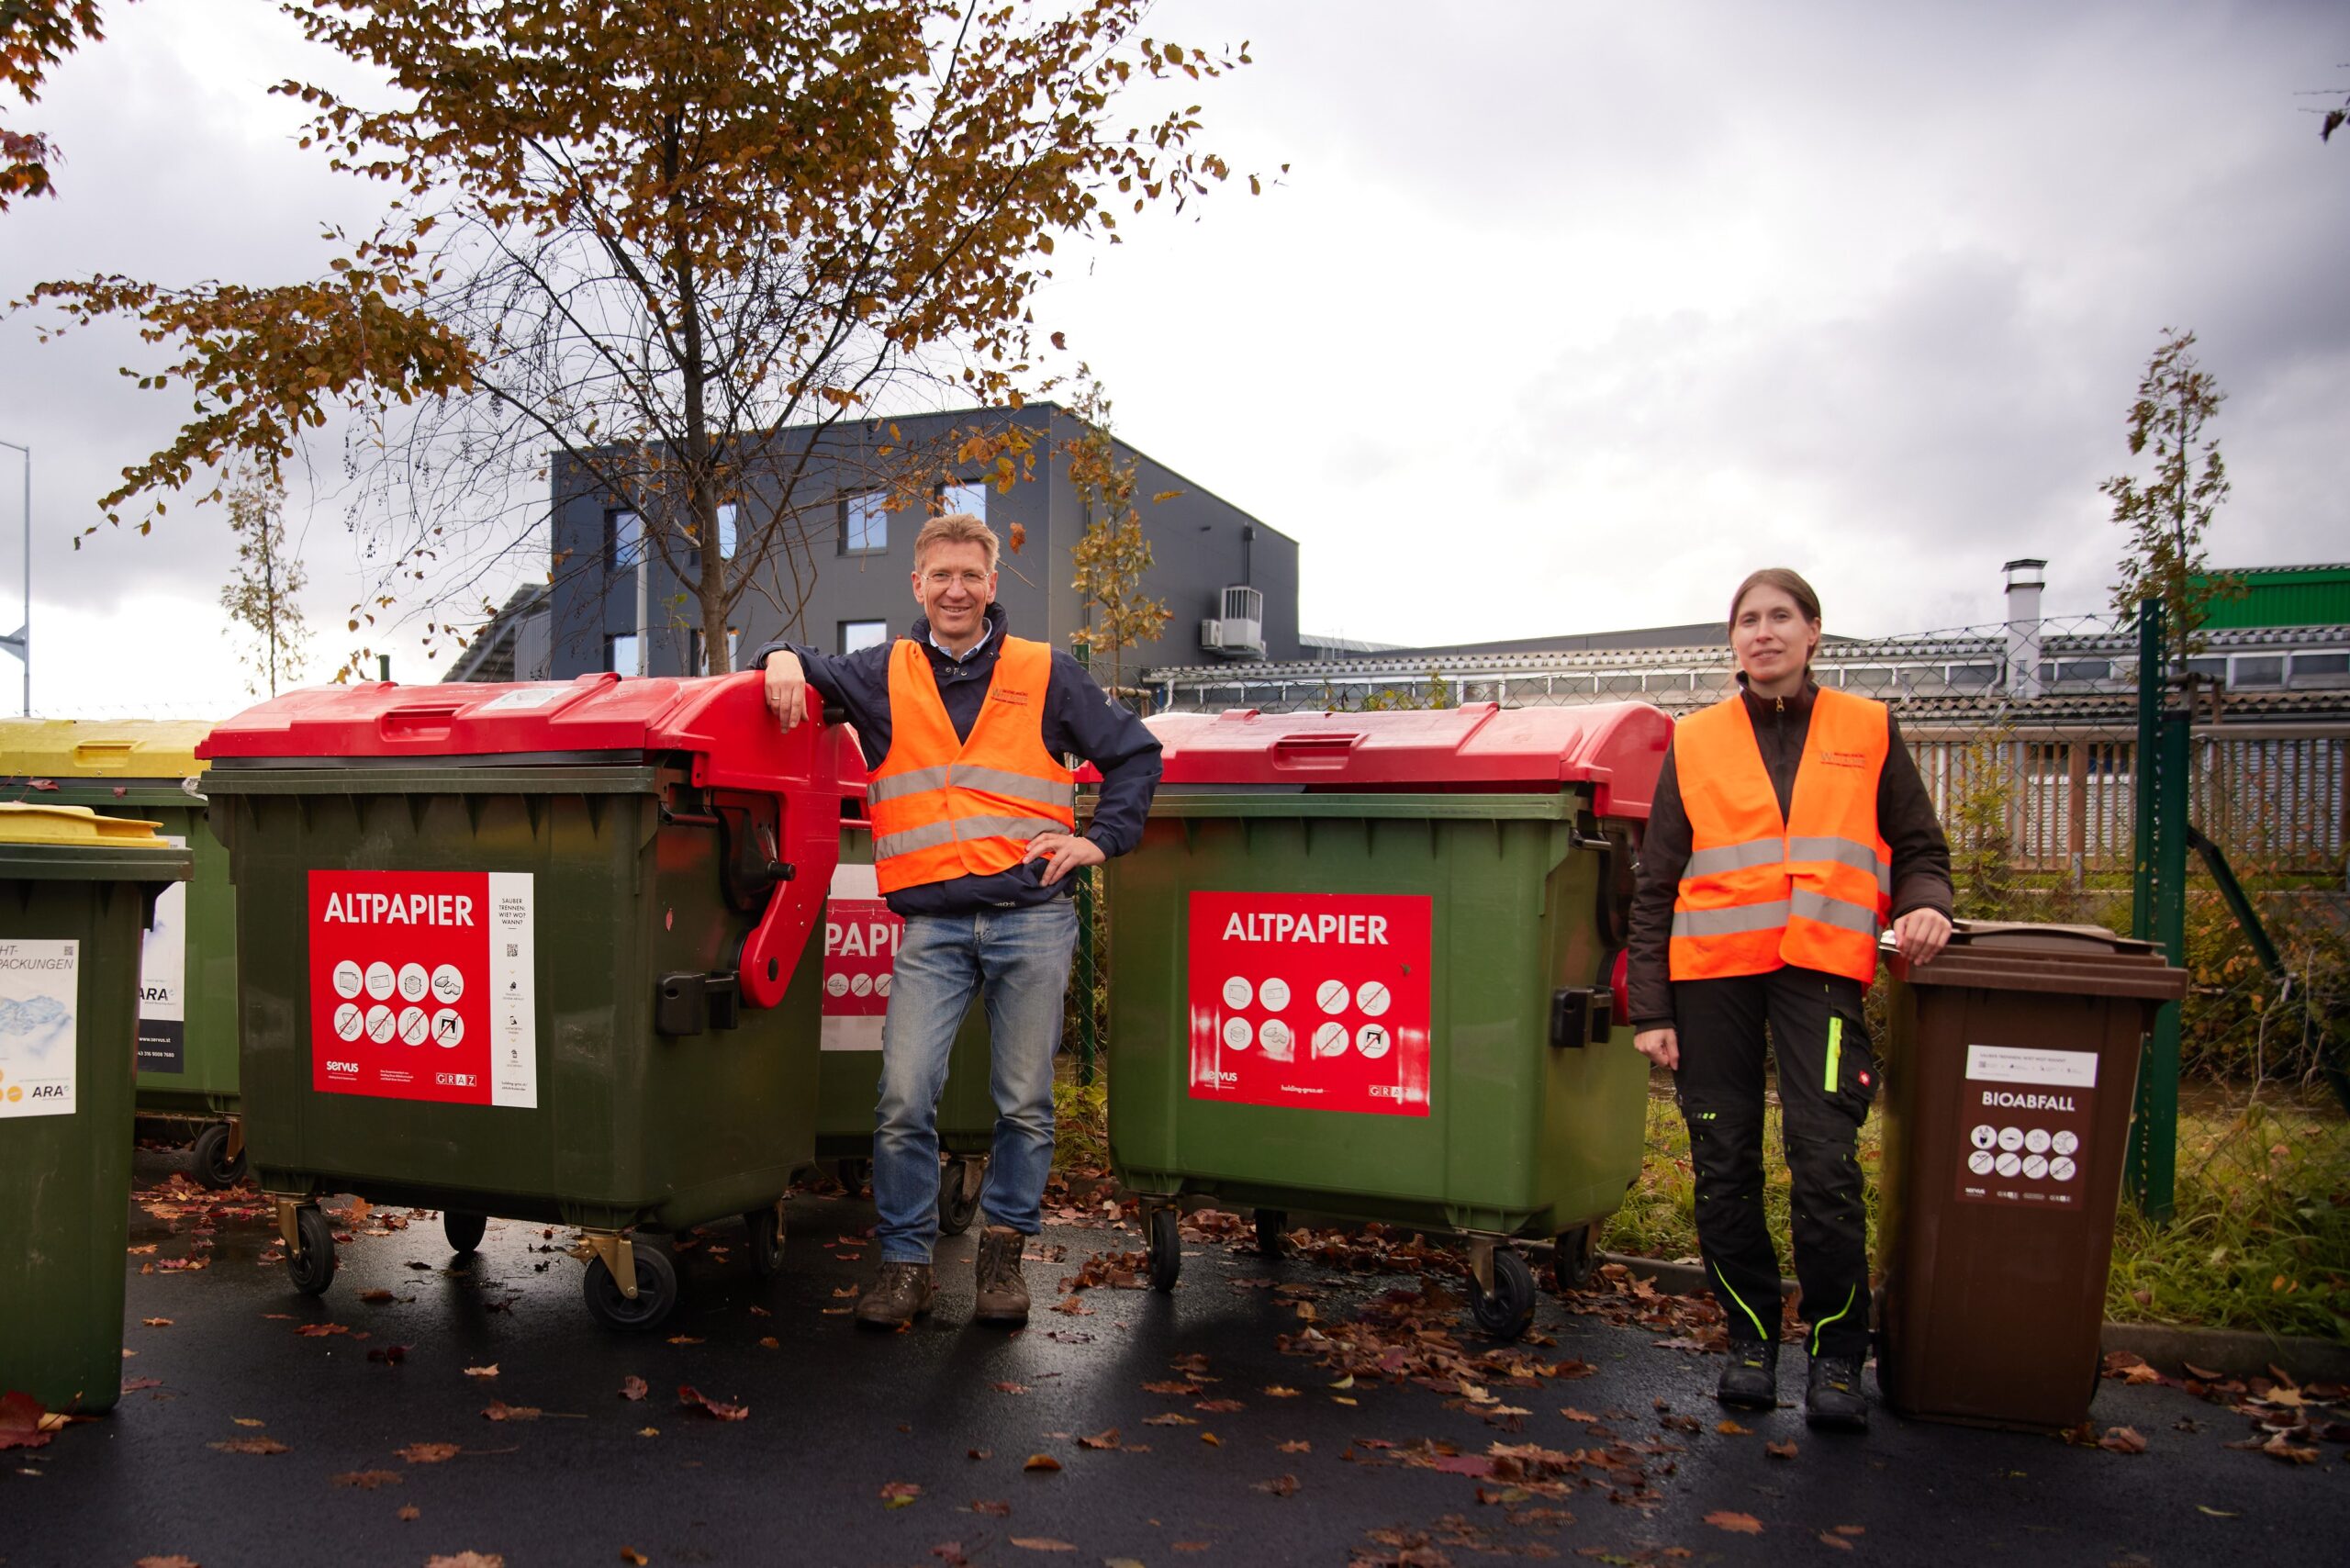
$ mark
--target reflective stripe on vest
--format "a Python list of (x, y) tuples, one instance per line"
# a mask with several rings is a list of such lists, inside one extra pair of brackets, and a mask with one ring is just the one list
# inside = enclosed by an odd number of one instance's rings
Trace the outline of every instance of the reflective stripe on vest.
[(897, 643), (890, 663), (890, 748), (867, 786), (877, 879), (881, 892), (972, 875), (993, 875), (1020, 865), (1028, 841), (1040, 832), (1074, 830), (1073, 775), (1045, 749), (1041, 725), (1050, 671), (1048, 644), (1006, 637), (997, 658), (987, 694), (968, 737), (957, 736), (926, 653), (912, 639)]
[(1876, 938), (1890, 913), (1892, 853), (1876, 828), (1874, 798), (1889, 747), (1888, 711), (1880, 704), (1834, 690), (1818, 691), (1788, 809), (1784, 818), (1742, 698), (1733, 698), (1680, 722), (1673, 741), (1676, 775), (1692, 832), (1692, 848), (1677, 890), (1670, 940), (1669, 973), (1675, 980), (1756, 974), (1791, 964), (1870, 981), (1876, 970)]

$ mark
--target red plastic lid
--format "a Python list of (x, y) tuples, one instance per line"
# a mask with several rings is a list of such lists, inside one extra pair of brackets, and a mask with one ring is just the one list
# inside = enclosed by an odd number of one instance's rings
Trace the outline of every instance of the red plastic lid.
[(1218, 714), (1166, 713), (1147, 722), (1162, 745), (1163, 782), (1172, 786), (1305, 787), (1320, 790), (1552, 790), (1568, 782), (1595, 784), (1595, 809), (1604, 817), (1645, 819), (1673, 725), (1656, 706), (1633, 702), (1550, 708), (1504, 708), (1486, 701), (1447, 710), (1352, 713), (1230, 711)]
[(195, 753), (207, 761), (243, 757), (352, 759), (565, 753), (685, 751), (754, 756), (782, 741), (778, 727), (757, 695), (759, 674), (746, 671), (730, 677), (622, 678), (611, 673), (589, 674), (567, 683), (404, 685), (374, 683), (303, 689), (252, 708), (217, 725)]

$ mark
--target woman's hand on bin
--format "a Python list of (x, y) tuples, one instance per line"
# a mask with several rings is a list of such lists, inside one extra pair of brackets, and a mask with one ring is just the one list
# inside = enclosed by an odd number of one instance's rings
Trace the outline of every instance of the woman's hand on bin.
[(1932, 908), (1917, 908), (1905, 913), (1895, 921), (1896, 947), (1899, 956), (1915, 966), (1930, 962), (1943, 950), (1953, 932), (1952, 920)]
[(1636, 1032), (1633, 1042), (1635, 1049), (1656, 1064), (1668, 1070), (1677, 1070), (1680, 1058), (1676, 1028), (1669, 1026)]
[(799, 657), (788, 650), (778, 649), (768, 655), (765, 667), (765, 699), (785, 730), (790, 730), (805, 721), (809, 715), (805, 671)]
[(1097, 843), (1084, 836), (1055, 831), (1039, 834), (1029, 842), (1024, 859), (1027, 860), (1045, 859), (1046, 864), (1041, 878), (1043, 885), (1051, 886), (1077, 868), (1103, 863), (1107, 857)]

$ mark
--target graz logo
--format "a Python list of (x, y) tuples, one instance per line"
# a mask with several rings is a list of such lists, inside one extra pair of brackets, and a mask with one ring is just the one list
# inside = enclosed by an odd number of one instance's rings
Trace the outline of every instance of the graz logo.
[(1859, 752), (1841, 751), (1823, 747), (1817, 754), (1817, 759), (1824, 766), (1841, 767), (1859, 768), (1867, 766), (1866, 755)]
[(1030, 694), (1024, 690), (994, 689), (989, 694), (991, 700), (1015, 705), (1026, 705), (1030, 700)]

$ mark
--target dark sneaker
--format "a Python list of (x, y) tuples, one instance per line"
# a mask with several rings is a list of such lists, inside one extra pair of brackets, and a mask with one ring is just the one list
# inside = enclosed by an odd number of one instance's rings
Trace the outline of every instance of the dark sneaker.
[(975, 1322), (1016, 1327), (1028, 1322), (1031, 1297), (1020, 1267), (1026, 1237), (1009, 1227), (990, 1224), (984, 1228), (979, 1241), (976, 1267)]
[(1867, 1406), (1862, 1385), (1860, 1362), (1854, 1358), (1816, 1356), (1811, 1360), (1806, 1402), (1807, 1421), (1815, 1428), (1851, 1431), (1865, 1431), (1868, 1424)]
[(1724, 1405), (1745, 1409), (1764, 1410), (1775, 1408), (1777, 1402), (1776, 1363), (1778, 1350), (1777, 1343), (1732, 1340), (1729, 1349), (1729, 1359), (1718, 1385), (1718, 1399)]
[(880, 1264), (875, 1283), (857, 1300), (853, 1316), (860, 1327), (896, 1330), (930, 1311), (934, 1290), (932, 1267), (928, 1263), (885, 1261)]

